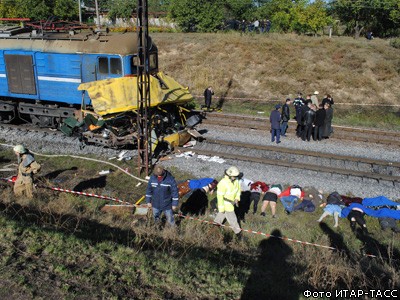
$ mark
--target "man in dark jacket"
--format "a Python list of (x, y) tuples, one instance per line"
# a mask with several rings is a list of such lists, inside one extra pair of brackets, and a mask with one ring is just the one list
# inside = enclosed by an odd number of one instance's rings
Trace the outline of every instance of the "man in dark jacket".
[(322, 139), (322, 135), (324, 127), (323, 127), (325, 119), (326, 113), (323, 104), (319, 104), (319, 109), (317, 110), (315, 119), (314, 123), (315, 127), (314, 128), (314, 132), (313, 139), (316, 140), (321, 141)]
[(294, 99), (293, 104), (295, 108), (297, 125), (296, 132), (297, 136), (300, 137), (301, 127), (301, 109), (304, 104), (305, 104), (305, 100), (302, 96), (302, 93), (299, 92), (297, 97)]
[(313, 126), (315, 118), (316, 112), (316, 105), (308, 103), (310, 108), (309, 110), (305, 112), (304, 117), (304, 129), (302, 135), (302, 139), (304, 142), (307, 138), (307, 141), (310, 141), (311, 133), (312, 135)]
[(275, 106), (275, 110), (272, 111), (270, 115), (271, 131), (271, 141), (274, 142), (275, 142), (275, 136), (276, 138), (276, 143), (279, 144), (280, 142), (280, 127), (281, 115), (279, 111), (279, 110), (281, 107), (280, 103)]
[(290, 119), (290, 110), (289, 106), (291, 102), (291, 98), (287, 98), (285, 103), (282, 108), (282, 113), (281, 117), (282, 121), (281, 128), (281, 136), (282, 136), (286, 137), (286, 133), (288, 126), (288, 122)]
[(210, 86), (204, 91), (205, 107), (209, 110), (210, 108), (212, 99), (212, 95), (214, 95), (214, 92), (211, 86)]
[(175, 225), (173, 211), (177, 209), (179, 196), (178, 195), (178, 190), (176, 182), (173, 176), (161, 166), (157, 165), (154, 170), (152, 175), (149, 180), (146, 192), (146, 201), (150, 209), (152, 207), (155, 223), (159, 223), (161, 214), (163, 211), (165, 215), (169, 224), (173, 226)]

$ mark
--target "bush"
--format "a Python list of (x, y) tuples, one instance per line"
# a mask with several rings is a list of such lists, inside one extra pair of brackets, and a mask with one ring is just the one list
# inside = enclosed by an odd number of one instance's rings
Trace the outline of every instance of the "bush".
[(396, 39), (392, 39), (390, 42), (390, 45), (395, 48), (400, 49), (400, 38), (394, 38)]

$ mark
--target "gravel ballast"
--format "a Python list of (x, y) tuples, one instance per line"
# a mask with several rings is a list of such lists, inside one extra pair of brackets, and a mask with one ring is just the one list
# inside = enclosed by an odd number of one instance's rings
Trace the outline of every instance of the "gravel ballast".
[[(394, 200), (400, 200), (400, 183), (378, 182), (371, 179), (363, 179), (355, 177), (349, 177), (342, 175), (333, 175), (277, 166), (272, 166), (240, 161), (227, 160), (223, 163), (200, 160), (196, 154), (190, 158), (173, 155), (168, 155), (173, 159), (162, 161), (163, 165), (168, 168), (175, 168), (191, 174), (193, 178), (212, 177), (219, 179), (223, 176), (225, 169), (232, 165), (236, 166), (243, 172), (245, 177), (255, 181), (260, 180), (270, 184), (279, 183), (283, 185), (289, 185), (298, 184), (305, 187), (310, 186), (320, 189), (327, 193), (337, 191), (342, 194), (346, 194), (361, 197), (372, 197), (384, 195)], [(117, 156), (121, 151), (93, 146), (86, 146), (81, 148), (78, 139), (68, 138), (59, 133), (46, 133), (40, 132), (34, 133), (23, 130), (10, 130), (2, 128), (0, 132), (0, 139), (5, 141), (5, 143), (14, 145), (22, 143), (35, 152), (53, 154), (94, 155), (106, 159)], [(304, 142), (291, 133), (286, 137), (282, 137), (279, 147), (283, 147), (343, 155), (400, 162), (399, 148), (383, 145), (335, 140), (333, 139), (319, 142)], [(252, 144), (267, 145), (277, 145), (270, 141), (270, 133), (258, 130), (249, 130), (209, 125), (200, 125), (197, 129), (203, 133), (204, 137)], [(130, 151), (130, 155), (135, 155), (137, 151)]]
[[(172, 166), (186, 172), (193, 174), (193, 177), (210, 177), (221, 178), (227, 168), (232, 165), (236, 166), (243, 172), (245, 177), (254, 181), (260, 180), (270, 184), (279, 183), (285, 185), (298, 184), (303, 187), (310, 186), (320, 189), (327, 193), (337, 191), (342, 194), (352, 195), (365, 198), (384, 195), (394, 200), (400, 199), (400, 183), (394, 184), (387, 182), (379, 182), (375, 180), (339, 175), (322, 174), (314, 171), (307, 171), (291, 168), (261, 165), (256, 163), (228, 160), (221, 164), (216, 162), (210, 162), (198, 159), (196, 155), (189, 158), (170, 155), (173, 159), (162, 162), (167, 168)], [(400, 162), (399, 148), (382, 145), (357, 142), (341, 141), (333, 139), (324, 140), (320, 142), (304, 142), (291, 133), (286, 137), (282, 137), (279, 147), (283, 147), (343, 155), (347, 155), (365, 158), (387, 160), (394, 162)], [(270, 133), (257, 130), (249, 130), (209, 125), (200, 125), (197, 129), (203, 133), (204, 137), (232, 141), (237, 141), (245, 143), (263, 145), (278, 145), (270, 141)]]

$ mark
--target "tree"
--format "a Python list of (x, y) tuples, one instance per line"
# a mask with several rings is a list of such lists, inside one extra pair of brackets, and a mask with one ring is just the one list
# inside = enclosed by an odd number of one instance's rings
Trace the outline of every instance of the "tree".
[(79, 10), (78, 5), (78, 1), (74, 0), (56, 0), (55, 3), (53, 14), (63, 20), (77, 20), (78, 18)]
[(262, 19), (266, 18), (270, 19), (274, 27), (274, 30), (282, 32), (287, 32), (291, 31), (292, 27), (292, 23), (294, 18), (293, 9), (297, 1), (287, 0), (262, 0), (262, 6), (258, 9), (257, 16)]
[(219, 29), (223, 23), (224, 19), (224, 0), (171, 0), (169, 8), (169, 16), (176, 21), (182, 30), (186, 32), (193, 31), (213, 32)]
[(255, 6), (253, 0), (226, 0), (225, 5), (225, 18), (230, 19), (241, 20), (245, 19), (246, 20), (252, 19), (253, 17), (252, 15), (254, 11)]
[(109, 8), (107, 16), (113, 20), (117, 18), (129, 19), (132, 15), (133, 12), (136, 7), (136, 2), (131, 0), (109, 0), (108, 5)]
[(334, 12), (340, 20), (346, 23), (349, 30), (354, 32), (355, 38), (358, 38), (364, 29), (375, 31), (377, 35), (386, 36), (400, 33), (399, 32), (400, 18), (400, 5), (398, 0), (333, 0), (330, 4)]
[(150, 12), (167, 12), (170, 2), (169, 0), (148, 0), (149, 13)]
[(305, 24), (305, 26), (307, 29), (315, 34), (325, 26), (331, 23), (331, 19), (327, 16), (327, 12), (325, 7), (325, 3), (321, 0), (316, 0), (316, 1), (307, 6), (304, 12)]

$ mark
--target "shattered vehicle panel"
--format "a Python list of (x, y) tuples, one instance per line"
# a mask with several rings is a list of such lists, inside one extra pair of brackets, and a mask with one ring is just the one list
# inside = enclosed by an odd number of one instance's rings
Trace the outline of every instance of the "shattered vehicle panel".
[[(137, 110), (137, 77), (123, 77), (103, 80), (80, 84), (78, 90), (85, 90), (89, 93), (95, 113), (102, 116), (116, 113)], [(155, 76), (150, 76), (150, 99), (151, 107), (155, 107), (159, 105), (168, 103), (183, 104), (192, 101), (193, 97), (188, 90), (181, 85), (172, 78), (160, 72)]]
[[(137, 116), (137, 77), (123, 77), (80, 84), (79, 89), (88, 91), (93, 108), (93, 112), (85, 111), (86, 115), (82, 124), (81, 135), (83, 142), (114, 148), (137, 144), (137, 126), (136, 122)], [(198, 138), (199, 134), (193, 127), (201, 121), (201, 117), (194, 116), (187, 123), (187, 118), (191, 116), (192, 112), (183, 106), (194, 99), (188, 90), (170, 77), (160, 72), (155, 75), (150, 76), (150, 92), (149, 125), (152, 129), (151, 135), (152, 145), (152, 151), (155, 157), (168, 153), (176, 147), (184, 145), (193, 137)], [(67, 134), (74, 130), (65, 126), (63, 131)], [(74, 124), (74, 122), (66, 122), (63, 124)]]

